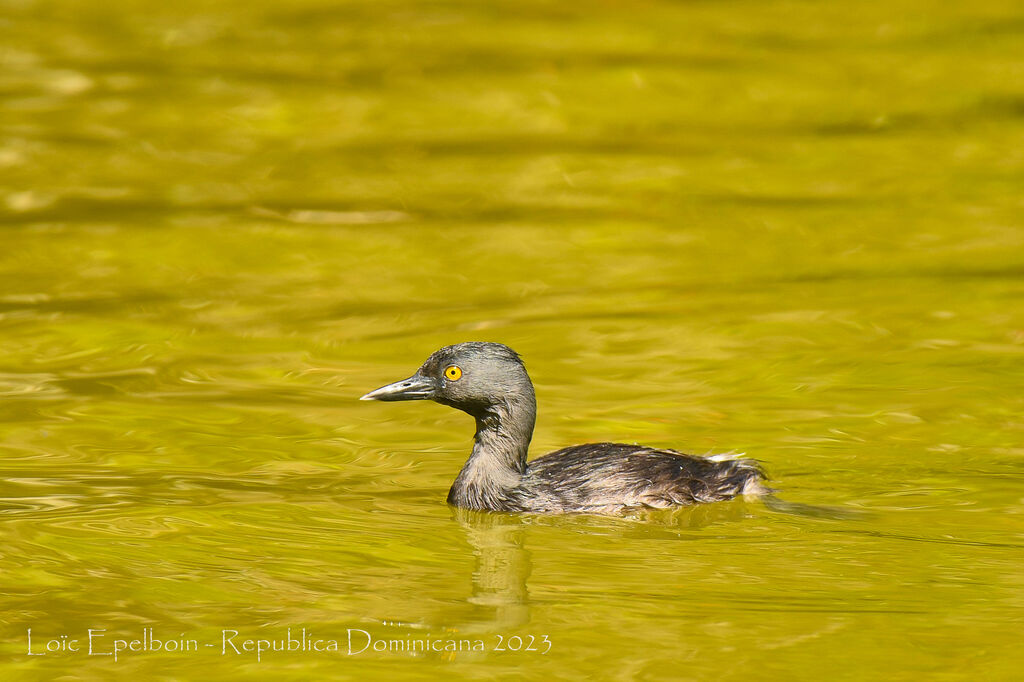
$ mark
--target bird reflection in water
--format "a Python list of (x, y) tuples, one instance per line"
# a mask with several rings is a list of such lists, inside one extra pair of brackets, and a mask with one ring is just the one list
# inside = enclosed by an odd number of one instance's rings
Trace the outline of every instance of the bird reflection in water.
[(603, 534), (618, 534), (626, 540), (641, 537), (674, 540), (698, 540), (704, 537), (702, 530), (713, 525), (740, 521), (751, 516), (754, 508), (741, 498), (716, 504), (669, 509), (641, 509), (619, 516), (578, 514), (569, 516), (523, 515), (477, 511), (452, 507), (452, 516), (462, 527), (473, 550), (474, 562), (472, 593), (467, 601), (475, 607), (473, 621), (458, 627), (463, 632), (494, 632), (530, 623), (528, 582), (532, 571), (532, 557), (525, 545), (532, 528), (556, 526), (566, 533), (583, 532), (589, 534), (599, 528)]

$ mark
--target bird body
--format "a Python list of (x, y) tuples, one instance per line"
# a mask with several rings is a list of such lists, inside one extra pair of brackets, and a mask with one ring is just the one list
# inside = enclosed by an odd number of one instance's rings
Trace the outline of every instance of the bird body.
[(676, 451), (613, 443), (596, 443), (569, 447), (529, 462), (521, 487), (508, 506), (522, 505), (522, 511), (559, 511), (565, 508), (598, 512), (613, 512), (632, 507), (664, 508), (725, 500), (739, 495), (760, 492), (761, 469), (748, 460), (711, 459), (684, 454)]
[(533, 387), (519, 355), (503, 344), (473, 342), (444, 347), (432, 354), (413, 376), (368, 393), (361, 399), (390, 401), (428, 399), (463, 410), (475, 418), (477, 426), (472, 452), (449, 491), (448, 502), (457, 507), (477, 510), (546, 513), (582, 512), (613, 513), (636, 507), (662, 508), (726, 500), (739, 495), (768, 493), (760, 467), (751, 460), (723, 456), (701, 457), (669, 450), (614, 443), (596, 443), (569, 447), (527, 462), (527, 454), (535, 423), (536, 405)]

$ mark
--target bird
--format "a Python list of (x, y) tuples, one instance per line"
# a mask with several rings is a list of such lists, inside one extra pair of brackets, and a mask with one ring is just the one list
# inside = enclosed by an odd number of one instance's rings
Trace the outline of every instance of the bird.
[(369, 392), (359, 399), (367, 401), (429, 400), (461, 410), (476, 419), (476, 429), (472, 451), (448, 492), (447, 502), (454, 507), (481, 511), (549, 514), (568, 513), (616, 514), (639, 508), (670, 508), (726, 500), (743, 495), (770, 495), (763, 469), (753, 460), (730, 455), (700, 456), (640, 445), (604, 442), (570, 446), (528, 461), (528, 452), (536, 420), (535, 390), (520, 355), (504, 344), (489, 342), (466, 342), (444, 347), (432, 353), (412, 376)]

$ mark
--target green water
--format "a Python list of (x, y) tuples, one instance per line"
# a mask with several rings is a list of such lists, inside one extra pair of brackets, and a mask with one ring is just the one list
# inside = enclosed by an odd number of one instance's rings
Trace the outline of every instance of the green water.
[[(1019, 2), (427, 2), (3, 2), (0, 6), (0, 647), (4, 680), (217, 679), (1020, 680), (1024, 602), (1024, 17)], [(585, 441), (618, 440), (703, 452), (742, 451), (764, 463), (783, 499), (864, 513), (833, 521), (773, 512), (750, 500), (636, 518), (468, 516), (449, 509), (443, 499), (469, 448), (472, 420), (440, 405), (358, 403), (359, 394), (410, 374), (435, 347), (463, 340), (501, 340), (521, 352), (536, 383), (540, 408), (534, 454)], [(26, 655), (30, 627), (36, 654), (62, 634), (109, 653), (115, 639), (196, 640), (199, 651)], [(385, 640), (480, 640), (487, 651), (346, 653), (348, 629)], [(282, 640), (288, 629), (339, 642), (341, 652), (222, 652), (224, 629), (243, 639)], [(496, 651), (520, 637), (539, 651)]]

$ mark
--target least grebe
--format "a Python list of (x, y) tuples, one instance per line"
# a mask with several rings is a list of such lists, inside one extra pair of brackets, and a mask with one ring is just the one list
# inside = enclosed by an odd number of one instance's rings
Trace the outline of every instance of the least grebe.
[(742, 494), (767, 494), (762, 470), (752, 461), (721, 456), (703, 457), (629, 444), (599, 443), (572, 446), (527, 462), (527, 453), (535, 424), (536, 408), (534, 389), (519, 354), (499, 343), (471, 342), (448, 346), (433, 353), (412, 377), (371, 391), (360, 399), (385, 401), (430, 400), (462, 410), (475, 418), (477, 427), (472, 452), (450, 490), (447, 502), (457, 507), (479, 510), (541, 513), (578, 512), (609, 513), (635, 507), (661, 508), (725, 500)]

